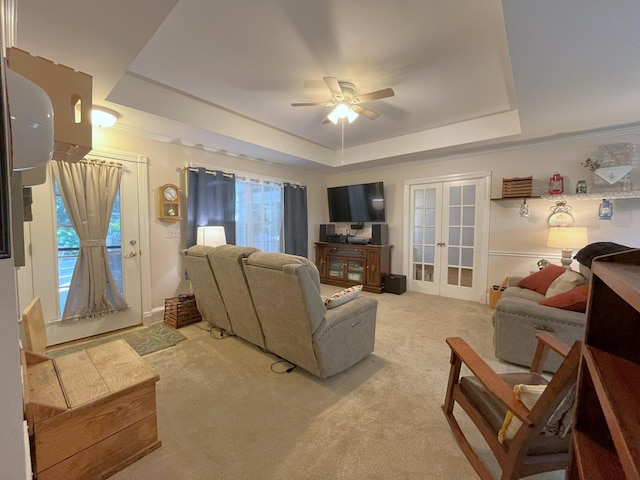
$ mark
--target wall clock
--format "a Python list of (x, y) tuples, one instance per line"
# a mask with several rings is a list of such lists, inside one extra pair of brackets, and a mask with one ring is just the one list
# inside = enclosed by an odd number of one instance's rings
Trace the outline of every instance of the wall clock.
[(158, 192), (159, 203), (158, 218), (162, 221), (166, 221), (173, 222), (181, 220), (180, 209), (180, 190), (175, 184), (166, 184), (159, 187)]
[(551, 212), (552, 212), (548, 218), (548, 223), (550, 227), (569, 226), (573, 224), (574, 220), (572, 215), (570, 214), (571, 206), (567, 205), (565, 201), (558, 201), (555, 206), (550, 208)]

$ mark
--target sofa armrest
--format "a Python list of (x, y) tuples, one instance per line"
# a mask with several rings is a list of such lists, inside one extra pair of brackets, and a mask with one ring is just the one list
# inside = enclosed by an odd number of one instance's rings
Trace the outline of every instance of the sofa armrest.
[(355, 364), (373, 352), (375, 344), (375, 331), (377, 307), (377, 300), (366, 296), (360, 296), (350, 301), (333, 309), (327, 310), (324, 318), (313, 334), (313, 343), (316, 356), (321, 369), (320, 377), (325, 378), (340, 372)]
[(377, 308), (377, 300), (369, 297), (359, 296), (345, 303), (334, 308), (327, 310), (323, 320), (318, 327), (313, 333), (315, 340), (323, 335), (329, 330), (333, 329), (338, 325), (345, 322), (350, 323), (354, 323), (354, 327), (362, 321), (362, 316), (369, 316), (373, 310), (374, 318)]

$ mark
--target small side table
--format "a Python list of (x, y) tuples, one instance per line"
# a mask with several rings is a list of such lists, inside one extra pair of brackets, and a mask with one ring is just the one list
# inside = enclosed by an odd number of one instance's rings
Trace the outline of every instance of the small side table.
[(173, 297), (165, 300), (164, 315), (164, 323), (176, 329), (194, 323), (200, 322), (202, 319), (197, 307), (195, 298), (186, 300), (180, 301), (179, 297)]

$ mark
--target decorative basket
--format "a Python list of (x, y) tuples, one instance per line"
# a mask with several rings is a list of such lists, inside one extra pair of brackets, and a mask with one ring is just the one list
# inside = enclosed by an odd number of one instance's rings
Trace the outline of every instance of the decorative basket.
[(531, 196), (532, 190), (532, 176), (527, 177), (502, 178), (502, 198), (515, 198)]
[(195, 299), (180, 301), (179, 297), (165, 299), (164, 316), (164, 323), (174, 328), (179, 328), (193, 323), (200, 322), (202, 319), (197, 307)]
[(489, 306), (494, 309), (503, 292), (507, 287), (510, 277), (506, 277), (500, 285), (494, 285), (489, 291)]

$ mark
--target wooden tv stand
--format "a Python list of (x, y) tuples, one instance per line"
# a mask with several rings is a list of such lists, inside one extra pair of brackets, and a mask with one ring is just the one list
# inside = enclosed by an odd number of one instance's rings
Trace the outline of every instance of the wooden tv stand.
[(22, 351), (22, 364), (24, 391), (24, 406), (37, 476), (38, 480), (106, 478), (162, 445), (157, 435), (156, 394), (155, 385), (159, 377), (138, 354), (122, 339), (51, 359), (28, 351)]
[(375, 245), (345, 244), (321, 242), (316, 242), (316, 265), (319, 271), (321, 283), (345, 287), (362, 284), (363, 290), (374, 293), (382, 293), (384, 289), (384, 278), (390, 271), (392, 245)]

